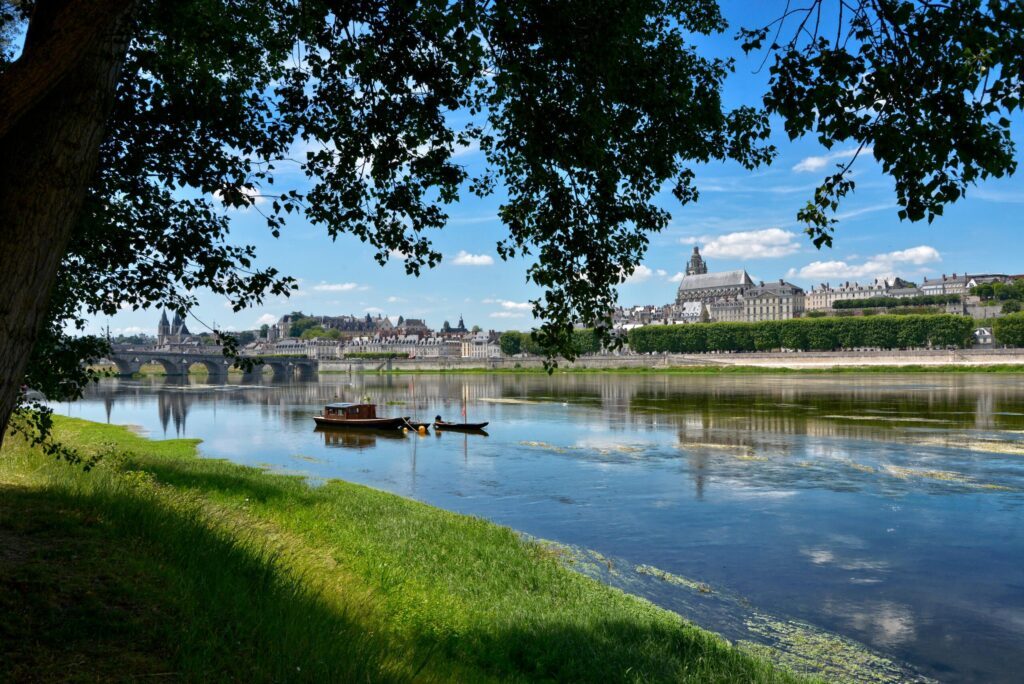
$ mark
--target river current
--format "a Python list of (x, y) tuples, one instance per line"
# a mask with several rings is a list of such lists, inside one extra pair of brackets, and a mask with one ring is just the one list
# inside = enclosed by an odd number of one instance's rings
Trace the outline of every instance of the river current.
[[(103, 380), (80, 401), (55, 407), (62, 414), (141, 427), (150, 438), (200, 437), (202, 455), (308, 476), (312, 484), (336, 476), (463, 513), (478, 515), (568, 548), (580, 569), (675, 611), (729, 638), (790, 650), (791, 665), (811, 664), (821, 656), (802, 654), (794, 644), (845, 645), (849, 668), (825, 673), (829, 678), (1019, 682), (1024, 661), (1024, 379), (1017, 375), (971, 374), (702, 376), (698, 375), (559, 374), (555, 375), (324, 375), (312, 382), (217, 385), (159, 379)], [(490, 421), (489, 435), (372, 433), (315, 430), (311, 415), (331, 400), (373, 400), (380, 414), (458, 420), (465, 405), (469, 421)]]

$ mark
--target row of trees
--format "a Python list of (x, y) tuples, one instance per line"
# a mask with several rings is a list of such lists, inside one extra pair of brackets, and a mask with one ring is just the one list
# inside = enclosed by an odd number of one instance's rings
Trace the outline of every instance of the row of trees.
[(629, 343), (633, 350), (640, 353), (655, 352), (696, 353), (710, 351), (739, 352), (764, 351), (782, 349), (826, 351), (865, 347), (874, 347), (886, 349), (937, 346), (967, 347), (971, 341), (975, 322), (969, 317), (952, 315), (926, 315), (900, 316), (882, 315), (869, 317), (846, 317), (768, 321), (753, 323), (723, 323), (647, 326), (631, 330), (628, 335)]
[(996, 340), (1001, 344), (1019, 347), (1024, 347), (1024, 313), (1018, 313), (1004, 316), (996, 319), (993, 325), (993, 333)]
[(875, 308), (893, 308), (917, 306), (935, 306), (961, 302), (961, 296), (954, 294), (948, 295), (925, 295), (903, 298), (880, 296), (866, 298), (836, 301), (832, 303), (832, 308), (837, 310), (848, 309)]
[(998, 282), (981, 284), (973, 289), (973, 293), (982, 299), (982, 301), (1024, 301), (1024, 279), (1018, 279), (1009, 283)]
[[(545, 355), (545, 350), (531, 332), (508, 331), (501, 334), (499, 338), (499, 345), (502, 353), (511, 356), (522, 353), (537, 355)], [(572, 347), (576, 355), (595, 353), (601, 350), (600, 340), (593, 329), (575, 329), (573, 333)]]

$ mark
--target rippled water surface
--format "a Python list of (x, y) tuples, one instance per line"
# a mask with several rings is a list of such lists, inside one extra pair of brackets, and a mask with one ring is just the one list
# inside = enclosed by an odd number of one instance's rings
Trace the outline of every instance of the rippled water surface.
[[(58, 409), (73, 416), (142, 426), (151, 437), (199, 437), (203, 455), (324, 478), (341, 477), (461, 512), (480, 515), (542, 538), (596, 553), (598, 575), (736, 639), (748, 639), (760, 620), (795, 621), (855, 640), (925, 676), (944, 681), (1019, 681), (1024, 668), (1024, 377), (1009, 375), (724, 376), (567, 374), (563, 375), (325, 376), (313, 383), (211, 386), (190, 382), (104, 380), (82, 401)], [(453, 434), (399, 435), (315, 430), (310, 415), (334, 398), (375, 401), (380, 414), (457, 419), (465, 402), (470, 421), (490, 421), (489, 436)]]

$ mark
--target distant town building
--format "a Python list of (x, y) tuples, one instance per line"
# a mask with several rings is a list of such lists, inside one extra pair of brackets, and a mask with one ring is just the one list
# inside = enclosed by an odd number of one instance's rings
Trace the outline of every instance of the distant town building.
[(962, 295), (967, 292), (969, 279), (966, 274), (960, 275), (953, 273), (951, 277), (944, 274), (939, 278), (929, 279), (924, 279), (920, 288), (925, 295)]
[(187, 346), (199, 346), (200, 342), (188, 329), (182, 317), (176, 311), (172, 321), (168, 321), (166, 311), (162, 311), (157, 332), (157, 346), (164, 348)]
[(738, 297), (746, 290), (755, 284), (744, 269), (721, 272), (709, 273), (706, 263), (699, 253), (699, 248), (695, 246), (691, 257), (677, 291), (676, 304), (680, 305), (696, 301), (706, 304), (724, 299)]
[(489, 333), (480, 332), (463, 337), (461, 341), (461, 358), (497, 358), (501, 356), (501, 352), (496, 333)]
[(834, 302), (880, 297), (906, 298), (925, 294), (922, 290), (910, 283), (899, 278), (893, 280), (877, 279), (870, 284), (850, 283), (849, 281), (834, 287), (827, 283), (814, 286), (806, 296), (806, 309), (810, 311), (831, 310)]
[(805, 294), (803, 289), (779, 278), (778, 282), (762, 283), (758, 286), (745, 291), (742, 296), (745, 319), (749, 322), (779, 320), (784, 320), (799, 317), (803, 314), (805, 307)]

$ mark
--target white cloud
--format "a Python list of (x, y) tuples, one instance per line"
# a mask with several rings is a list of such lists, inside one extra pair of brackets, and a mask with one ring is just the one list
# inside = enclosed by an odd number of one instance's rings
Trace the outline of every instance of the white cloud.
[(386, 299), (388, 303), (398, 303), (405, 302), (406, 300), (400, 297), (394, 296), (390, 296)]
[(321, 282), (321, 283), (312, 287), (313, 290), (319, 292), (346, 292), (358, 290), (365, 290), (369, 288), (366, 286), (362, 286), (354, 282), (338, 283), (329, 283)]
[(146, 333), (152, 333), (152, 331), (139, 326), (129, 326), (125, 327), (112, 329), (112, 334), (126, 335), (130, 335)]
[(474, 139), (470, 141), (468, 145), (456, 144), (451, 156), (454, 158), (474, 153), (480, 150), (480, 146), (479, 141)]
[(887, 278), (904, 274), (913, 267), (941, 261), (941, 254), (934, 248), (925, 244), (907, 249), (875, 255), (858, 264), (852, 264), (843, 260), (815, 261), (799, 269), (790, 269), (786, 277), (799, 277), (809, 279), (840, 278)]
[(669, 278), (669, 282), (676, 283), (680, 283), (686, 274), (683, 272), (677, 272)]
[(259, 327), (265, 324), (270, 325), (275, 325), (278, 319), (276, 316), (269, 314), (262, 314), (256, 321), (255, 326)]
[(494, 318), (506, 319), (517, 318), (521, 318), (525, 317), (525, 313), (514, 311), (497, 311), (489, 314), (489, 317)]
[(633, 273), (626, 277), (622, 284), (628, 285), (641, 283), (646, 281), (655, 276), (662, 277), (666, 276), (667, 272), (662, 269), (652, 269), (642, 264), (637, 266)]
[(799, 251), (801, 244), (796, 233), (774, 227), (758, 230), (740, 231), (712, 237), (706, 236), (697, 241), (705, 243), (702, 252), (705, 256), (716, 258), (740, 258), (747, 259), (784, 257)]
[[(821, 171), (831, 162), (852, 158), (857, 153), (857, 149), (849, 149), (828, 154), (815, 156), (810, 156), (803, 159), (791, 168), (796, 172), (814, 172)], [(862, 155), (870, 155), (873, 150), (869, 146), (860, 151)]]
[(459, 266), (486, 266), (494, 264), (494, 260), (491, 256), (483, 254), (477, 255), (462, 250), (453, 258), (452, 263)]

